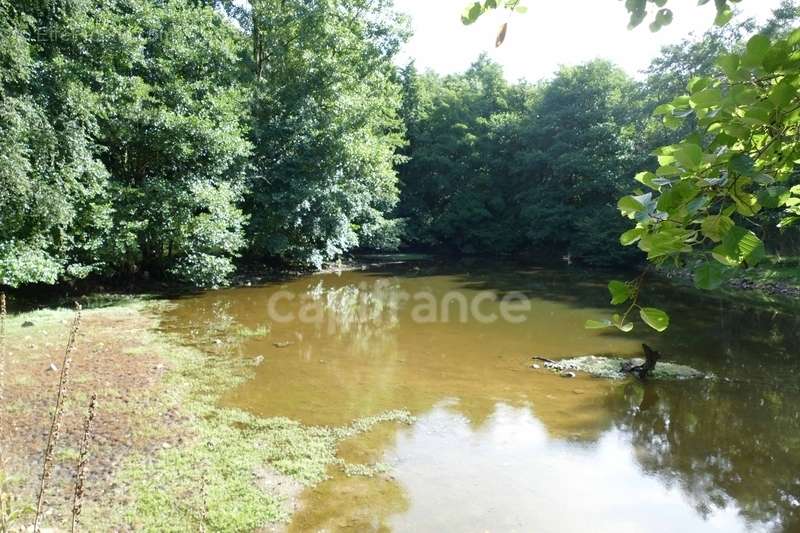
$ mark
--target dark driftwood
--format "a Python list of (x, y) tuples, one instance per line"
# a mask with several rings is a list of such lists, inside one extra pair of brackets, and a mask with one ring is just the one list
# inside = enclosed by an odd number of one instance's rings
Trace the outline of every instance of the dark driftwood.
[(642, 345), (645, 358), (645, 362), (641, 365), (633, 365), (632, 363), (628, 362), (622, 365), (622, 371), (636, 375), (640, 379), (644, 380), (655, 368), (658, 361), (661, 357), (661, 355), (658, 351), (654, 350), (646, 344)]

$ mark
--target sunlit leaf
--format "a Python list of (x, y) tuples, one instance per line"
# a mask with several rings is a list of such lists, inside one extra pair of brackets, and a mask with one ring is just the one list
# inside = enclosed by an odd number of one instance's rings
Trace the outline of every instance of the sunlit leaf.
[(585, 329), (606, 329), (614, 326), (612, 322), (613, 321), (605, 319), (607, 320), (587, 320), (585, 324)]
[(658, 332), (662, 332), (668, 329), (670, 321), (668, 314), (660, 309), (654, 308), (642, 308), (640, 311), (640, 315), (643, 321), (649, 326)]

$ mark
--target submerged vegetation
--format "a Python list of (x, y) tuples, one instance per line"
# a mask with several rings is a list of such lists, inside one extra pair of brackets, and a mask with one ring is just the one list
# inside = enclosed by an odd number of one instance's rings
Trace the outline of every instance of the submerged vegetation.
[(176, 397), (171, 401), (181, 406), (190, 419), (193, 436), (181, 446), (160, 451), (153, 459), (145, 456), (131, 458), (121, 475), (122, 482), (129, 483), (134, 495), (132, 505), (124, 512), (124, 522), (144, 531), (183, 531), (206, 527), (216, 531), (252, 530), (270, 523), (286, 521), (291, 512), (291, 499), (297, 495), (269, 491), (259, 479), (268, 476), (272, 470), (303, 487), (317, 484), (328, 477), (330, 468), (340, 468), (349, 475), (372, 475), (381, 471), (380, 465), (351, 465), (336, 456), (340, 441), (368, 431), (381, 422), (411, 423), (414, 418), (405, 410), (392, 411), (357, 420), (344, 427), (313, 427), (285, 418), (260, 418), (240, 410), (218, 407), (218, 399), (226, 390), (247, 379), (255, 362), (250, 359), (233, 360), (208, 358), (196, 350), (167, 343), (160, 347), (176, 366), (167, 380)]
[[(82, 335), (103, 346), (114, 336), (113, 327), (102, 324), (121, 312), (139, 317), (131, 340), (125, 340), (110, 357), (118, 367), (130, 364), (128, 358), (158, 357), (160, 367), (169, 366), (169, 371), (148, 390), (137, 389), (138, 399), (122, 398), (122, 402), (142, 402), (139, 410), (121, 429), (105, 426), (119, 414), (108, 390), (92, 394), (88, 415), (74, 435), (62, 435), (66, 408), (77, 404), (68, 401), (66, 379), (91, 385), (101, 378), (77, 374), (73, 357), (85, 361), (92, 346), (76, 345), (77, 321), (69, 331), (70, 340), (61, 369), (66, 378), (59, 379), (58, 402), (53, 411), (52, 426), (45, 448), (43, 465), (37, 486), (4, 463), (0, 473), (3, 519), (1, 531), (13, 531), (32, 523), (36, 529), (61, 525), (79, 530), (78, 517), (86, 530), (129, 528), (146, 531), (181, 531), (206, 529), (215, 531), (250, 530), (287, 520), (300, 488), (322, 482), (334, 468), (353, 476), (372, 476), (385, 470), (381, 465), (348, 464), (337, 456), (338, 443), (369, 431), (380, 423), (412, 423), (413, 417), (405, 410), (390, 411), (359, 419), (342, 427), (314, 427), (284, 418), (260, 418), (236, 409), (219, 407), (217, 399), (229, 389), (247, 379), (258, 360), (210, 357), (196, 349), (181, 345), (176, 339), (157, 331), (157, 320), (149, 316), (163, 305), (160, 301), (126, 303), (126, 307), (106, 307), (94, 311), (81, 327)], [(92, 468), (92, 463), (110, 464), (115, 459), (104, 454), (121, 453), (110, 448), (89, 449), (95, 432), (118, 439), (131, 439), (130, 432), (143, 434), (133, 437), (140, 444), (124, 452), (124, 460), (113, 468), (111, 479), (103, 481)], [(19, 335), (37, 333), (64, 320), (66, 313), (45, 311), (16, 316), (11, 340), (19, 344)], [(74, 466), (76, 475), (64, 509), (51, 476), (55, 463)], [(270, 477), (276, 477), (293, 490), (278, 491), (265, 484)], [(115, 377), (120, 384), (137, 378), (135, 368)], [(121, 500), (107, 492), (109, 486), (124, 488), (126, 497)], [(33, 454), (40, 450), (6, 450), (5, 457)], [(15, 369), (26, 355), (24, 351), (14, 356)], [(177, 413), (170, 424), (161, 413)], [(4, 404), (1, 411), (4, 417), (14, 417)], [(23, 321), (35, 324), (29, 328), (18, 327)], [(150, 443), (154, 438), (163, 440), (154, 448)], [(164, 432), (181, 437), (172, 441)], [(127, 315), (126, 322), (134, 324), (134, 318)]]

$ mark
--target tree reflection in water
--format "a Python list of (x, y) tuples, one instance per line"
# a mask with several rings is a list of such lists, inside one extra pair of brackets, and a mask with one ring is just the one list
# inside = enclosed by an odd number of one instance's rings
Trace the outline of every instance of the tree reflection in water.
[(610, 397), (610, 408), (617, 418), (614, 424), (630, 436), (638, 461), (646, 472), (662, 479), (668, 484), (678, 484), (693, 502), (699, 513), (707, 516), (713, 508), (724, 508), (734, 502), (748, 521), (772, 523), (783, 531), (799, 531), (800, 524), (800, 416), (794, 407), (799, 399), (796, 391), (765, 390), (747, 385), (715, 382), (658, 384), (642, 384), (633, 382), (620, 387), (619, 394)]

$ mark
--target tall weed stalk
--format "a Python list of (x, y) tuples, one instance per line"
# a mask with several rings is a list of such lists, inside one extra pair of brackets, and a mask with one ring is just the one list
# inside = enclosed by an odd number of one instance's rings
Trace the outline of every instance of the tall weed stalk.
[(34, 533), (38, 533), (40, 530), (46, 490), (51, 476), (54, 452), (60, 433), (64, 408), (64, 403), (68, 392), (69, 376), (73, 353), (81, 320), (81, 304), (75, 303), (76, 312), (70, 332), (62, 363), (57, 396), (46, 446), (44, 452), (40, 485), (36, 502), (36, 511), (33, 528)]

